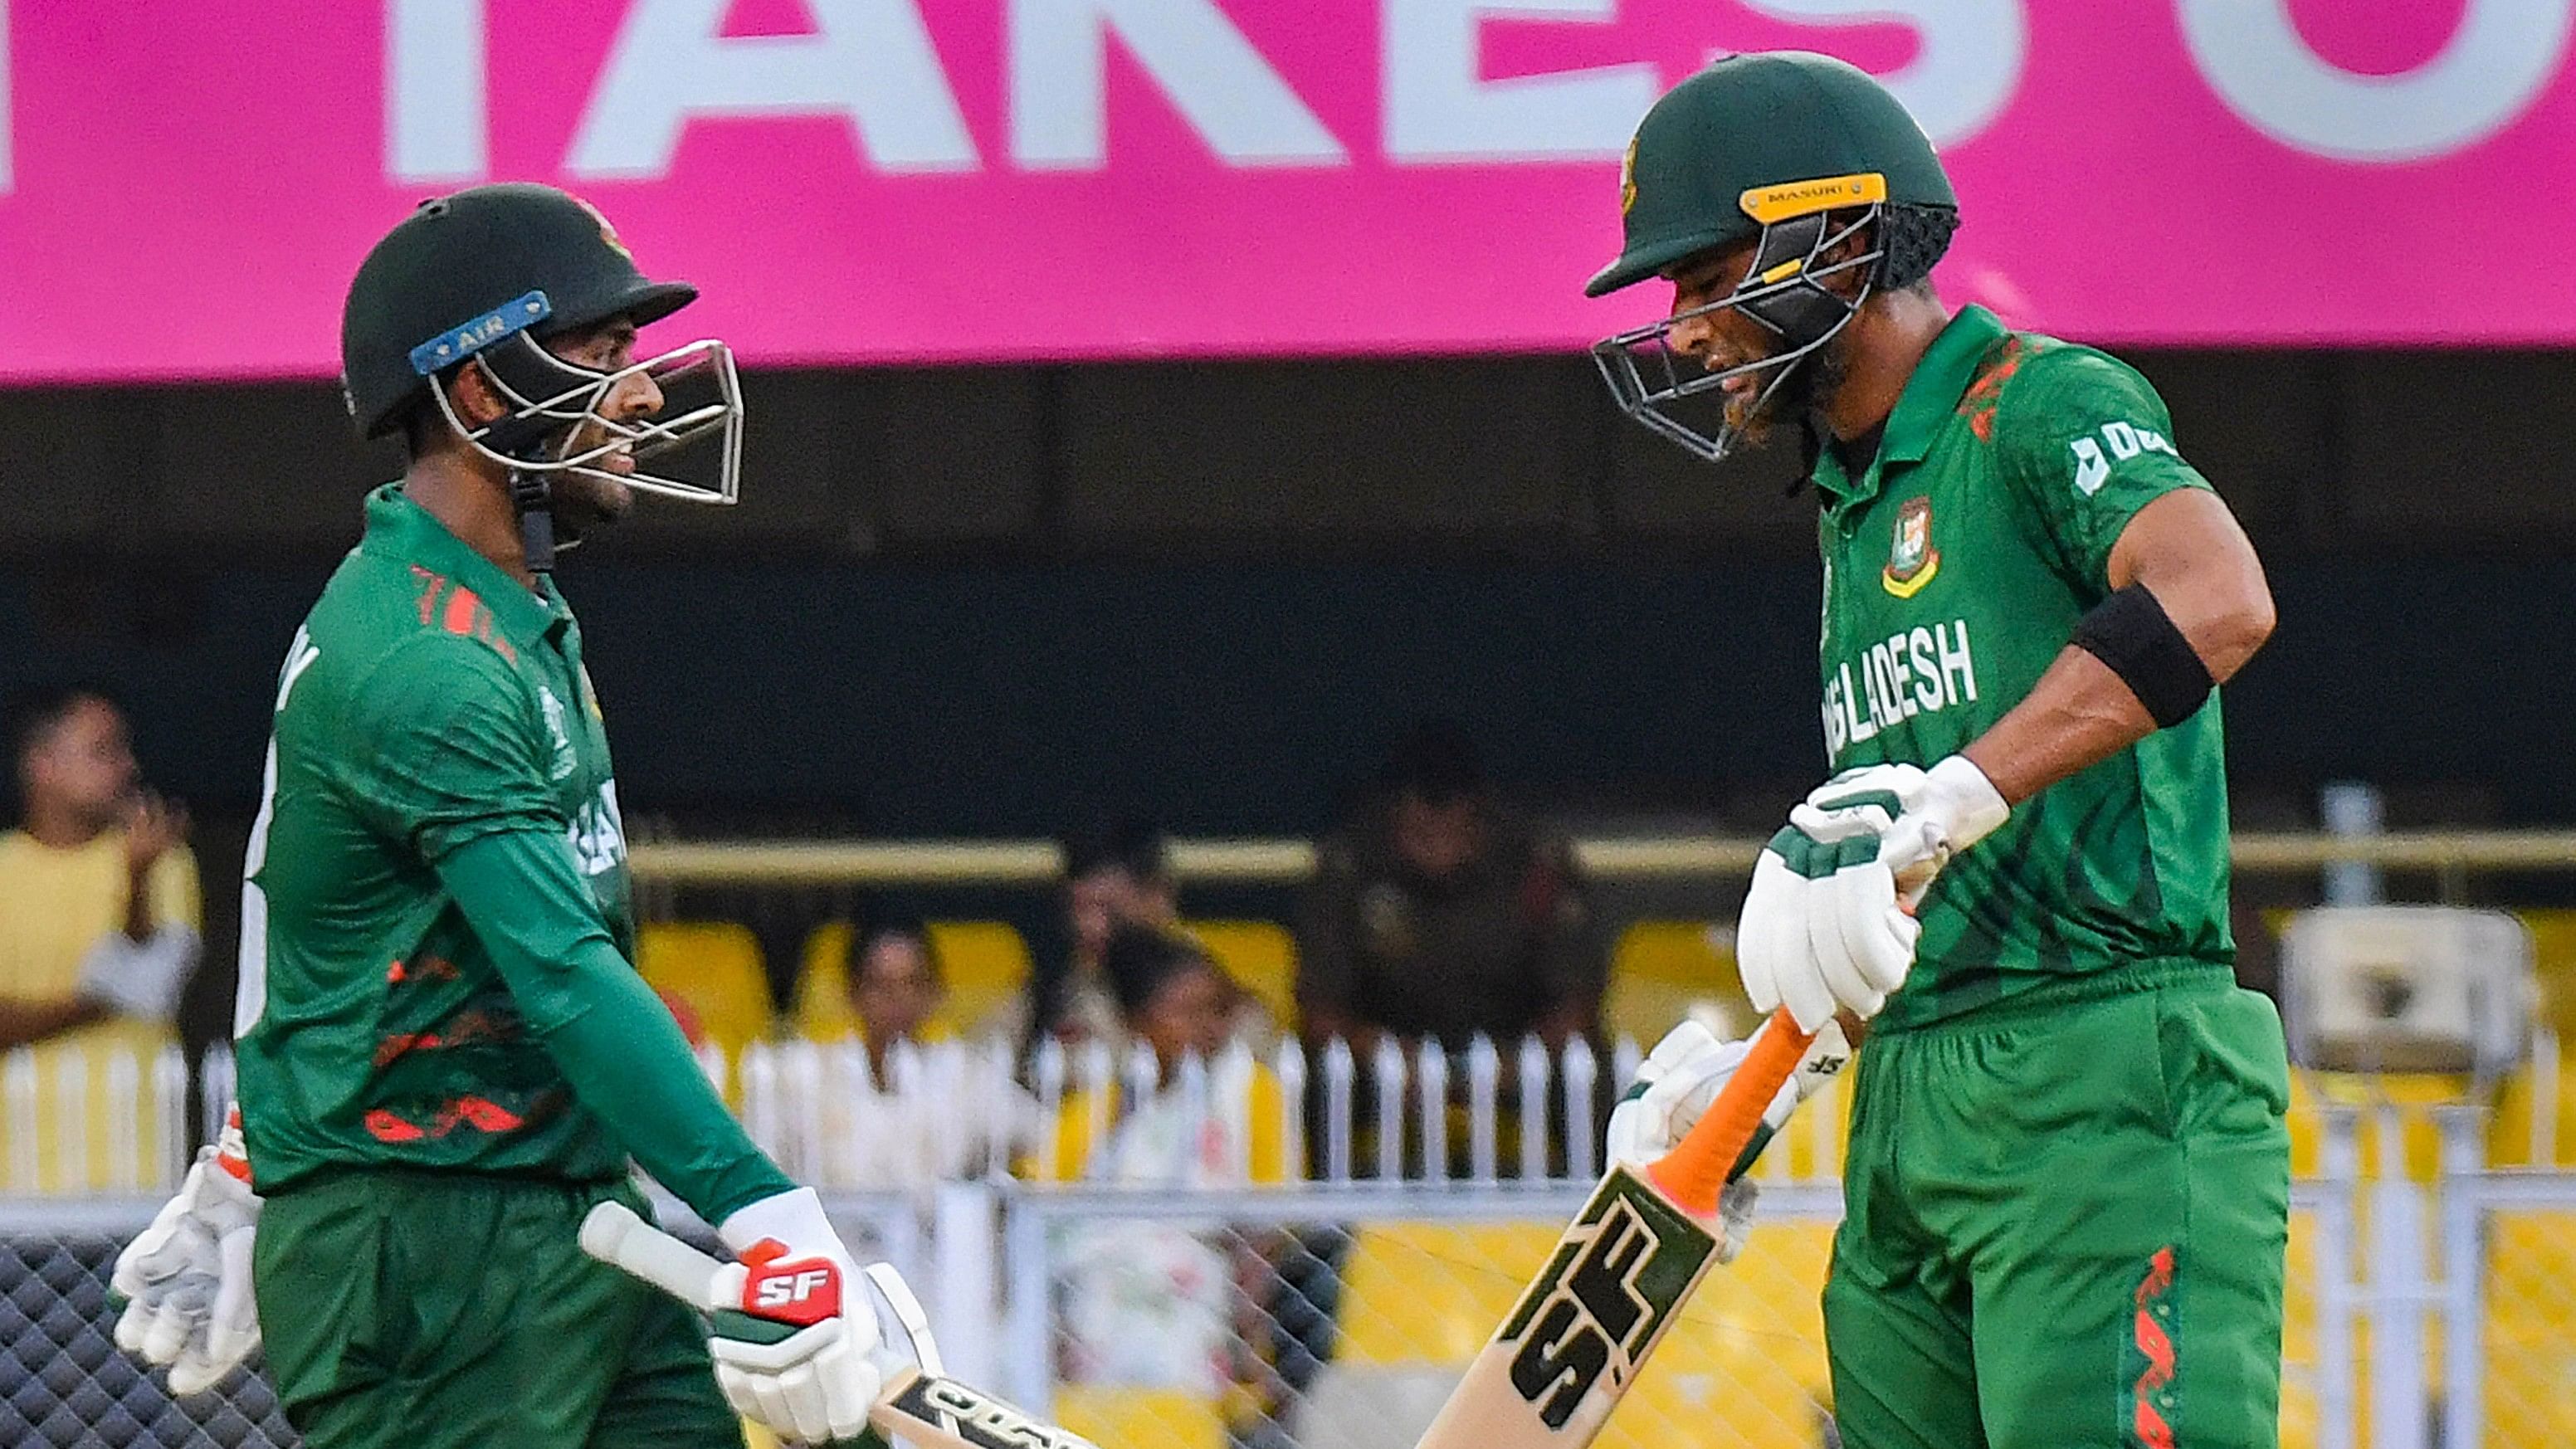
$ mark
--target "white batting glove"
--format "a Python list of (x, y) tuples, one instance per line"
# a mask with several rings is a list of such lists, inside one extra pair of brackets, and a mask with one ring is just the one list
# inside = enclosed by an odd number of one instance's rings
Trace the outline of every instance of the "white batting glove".
[(1815, 1033), (1843, 1009), (1865, 1019), (1875, 1014), (1910, 971), (1918, 928), (1898, 903), (1892, 872), (1877, 863), (1879, 841), (1862, 835), (1837, 842), (1818, 840), (1793, 825), (1779, 830), (1762, 852), (1738, 923), (1737, 954), (1742, 983), (1752, 1006), (1765, 1014), (1785, 1007), (1802, 1031)]
[(1907, 907), (1918, 906), (1934, 875), (1953, 856), (1977, 843), (2009, 819), (2009, 807), (1983, 771), (1962, 754), (1945, 757), (1927, 770), (1904, 764), (1868, 766), (1841, 773), (1814, 791), (1791, 813), (1791, 824), (1818, 839), (1839, 841), (1865, 835), (1880, 840), (1879, 863), (1891, 868)]
[(112, 1290), (126, 1301), (113, 1333), (120, 1348), (168, 1369), (169, 1391), (182, 1398), (211, 1388), (243, 1361), (261, 1341), (251, 1275), (251, 1253), (261, 1200), (252, 1190), (236, 1106), (216, 1142), (201, 1149), (177, 1195), (164, 1204), (146, 1230), (119, 1252), (111, 1279)]
[(801, 1188), (744, 1206), (719, 1225), (719, 1236), (742, 1260), (721, 1270), (711, 1296), (731, 1306), (713, 1314), (710, 1351), (719, 1385), (733, 1410), (794, 1443), (823, 1444), (860, 1435), (883, 1382), (878, 1318), (860, 1273), (810, 1188)]
[[(1749, 1041), (1723, 1041), (1697, 1020), (1684, 1020), (1657, 1043), (1609, 1118), (1606, 1153), (1612, 1161), (1642, 1168), (1671, 1152), (1713, 1103), (1750, 1051)], [(1838, 1024), (1828, 1020), (1796, 1073), (1784, 1083), (1763, 1114), (1763, 1126), (1750, 1152), (1756, 1156), (1802, 1102), (1849, 1060), (1849, 1046)], [(1721, 1262), (1733, 1262), (1749, 1231), (1759, 1189), (1750, 1178), (1732, 1179), (1720, 1199), (1720, 1214), (1724, 1230), (1718, 1253)]]
[(1920, 932), (1912, 914), (1936, 873), (1953, 856), (2003, 823), (2009, 809), (1981, 771), (1963, 756), (1951, 755), (1928, 770), (1901, 764), (1864, 767), (1837, 775), (1792, 811), (1790, 823), (1765, 847), (1739, 925), (1738, 956), (1747, 995), (1758, 1010), (1786, 1007), (1802, 1030), (1813, 1031), (1840, 1009), (1866, 1019), (1876, 1014), (1909, 974)]

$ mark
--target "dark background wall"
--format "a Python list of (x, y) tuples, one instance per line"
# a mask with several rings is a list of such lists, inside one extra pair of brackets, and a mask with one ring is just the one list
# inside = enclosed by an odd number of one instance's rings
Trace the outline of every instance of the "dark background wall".
[[(884, 833), (1040, 832), (1105, 808), (1146, 808), (1191, 831), (1307, 830), (1397, 728), (1426, 712), (1456, 716), (1484, 737), (1499, 772), (1543, 800), (1595, 810), (1686, 808), (1754, 828), (1815, 773), (1813, 504), (1782, 495), (1794, 467), (1782, 449), (1715, 473), (1613, 416), (1582, 358), (787, 373), (753, 378), (744, 504), (723, 512), (666, 505), (566, 564), (616, 738), (628, 807), (701, 826), (811, 824)], [(2229, 695), (2234, 769), (2247, 788), (2294, 804), (2322, 779), (2361, 774), (2397, 790), (2399, 812), (2473, 821), (2568, 819), (2576, 801), (2558, 761), (2570, 730), (2576, 488), (2557, 447), (2576, 393), (2576, 360), (2553, 354), (2167, 354), (2140, 359), (2171, 401), (2184, 451), (2221, 484), (2268, 557), (2283, 607), (2280, 636)], [(356, 535), (358, 492), (395, 465), (350, 441), (327, 387), (0, 393), (0, 689), (64, 673), (103, 675), (132, 696), (155, 777), (219, 813), (249, 804), (276, 659), (321, 578)]]

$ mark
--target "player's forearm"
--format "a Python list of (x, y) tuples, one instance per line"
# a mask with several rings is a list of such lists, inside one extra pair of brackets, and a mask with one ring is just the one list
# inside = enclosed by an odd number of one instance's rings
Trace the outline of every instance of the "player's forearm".
[(2143, 739), (2155, 729), (2154, 721), (2119, 677), (2093, 655), (2072, 646), (2061, 653), (2028, 696), (1962, 752), (1985, 774), (2008, 804), (2017, 805), (2051, 783), (2084, 770)]
[(129, 871), (129, 885), (122, 929), (128, 939), (138, 945), (149, 943), (155, 931), (151, 895), (150, 871), (148, 867)]
[(32, 1001), (0, 998), (0, 1051), (31, 1044), (54, 1035), (105, 1019), (110, 1014), (104, 1005), (82, 998), (69, 998), (47, 1001)]
[(720, 1222), (744, 1204), (791, 1189), (794, 1184), (752, 1143), (707, 1079), (669, 1013), (615, 947), (559, 837), (532, 831), (489, 836), (457, 848), (437, 863), (440, 877), (495, 962), (533, 1035), (544, 1044), (578, 1099), (653, 1176), (709, 1222)]

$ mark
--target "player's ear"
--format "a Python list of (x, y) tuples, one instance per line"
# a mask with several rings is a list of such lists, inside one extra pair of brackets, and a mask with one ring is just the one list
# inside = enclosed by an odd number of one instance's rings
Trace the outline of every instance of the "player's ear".
[(469, 429), (482, 428), (505, 416), (510, 409), (483, 366), (476, 362), (468, 362), (456, 368), (453, 378), (440, 385), (446, 387), (454, 416)]
[[(1885, 226), (1885, 210), (1865, 226), (1854, 225), (1864, 220), (1865, 212), (1846, 209), (1827, 213), (1825, 235), (1836, 238), (1817, 259), (1816, 270), (1821, 271), (1859, 256), (1879, 245), (1879, 234)], [(1858, 268), (1845, 271), (1829, 271), (1818, 281), (1847, 299), (1856, 294), (1872, 269)]]

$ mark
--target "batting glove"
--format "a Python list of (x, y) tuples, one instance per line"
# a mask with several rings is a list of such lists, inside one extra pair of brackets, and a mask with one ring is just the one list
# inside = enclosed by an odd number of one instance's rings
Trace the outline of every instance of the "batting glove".
[(1943, 863), (2005, 821), (2009, 809), (1981, 771), (1963, 756), (1953, 755), (1927, 770), (1903, 764), (1865, 767), (1838, 775), (1799, 805), (1759, 859), (1738, 930), (1739, 963), (1748, 997), (1759, 1011), (1787, 1008), (1802, 1030), (1813, 1032), (1839, 1009), (1873, 1017), (1909, 974), (1920, 932), (1912, 913)]
[(215, 1143), (202, 1147), (176, 1195), (161, 1207), (146, 1230), (119, 1252), (110, 1286), (126, 1303), (113, 1332), (119, 1347), (167, 1369), (170, 1392), (185, 1397), (215, 1386), (258, 1346), (260, 1333), (252, 1287), (251, 1254), (261, 1199), (252, 1191), (237, 1105)]
[(1965, 756), (1953, 754), (1926, 770), (1904, 764), (1877, 765), (1846, 771), (1819, 787), (1791, 813), (1791, 824), (1818, 840), (1839, 841), (1872, 836), (1879, 841), (1879, 859), (1897, 878), (1906, 905), (1918, 906), (1934, 875), (1949, 858), (1978, 842), (2009, 819), (2009, 807), (1982, 770)]
[(818, 1444), (858, 1437), (882, 1385), (879, 1323), (856, 1266), (809, 1187), (754, 1202), (726, 1218), (718, 1234), (741, 1260), (722, 1269), (711, 1292), (715, 1301), (733, 1305), (712, 1314), (710, 1351), (719, 1385), (733, 1410), (792, 1442)]
[[(1641, 1169), (1671, 1152), (1714, 1102), (1750, 1050), (1750, 1042), (1722, 1040), (1696, 1020), (1684, 1020), (1658, 1042), (1609, 1118), (1606, 1155), (1613, 1161)], [(1839, 1025), (1828, 1019), (1796, 1073), (1784, 1083), (1763, 1114), (1762, 1124), (1738, 1168), (1749, 1166), (1799, 1105), (1849, 1060), (1849, 1046)], [(1719, 1202), (1724, 1231), (1718, 1252), (1721, 1262), (1733, 1262), (1749, 1230), (1759, 1190), (1749, 1177), (1731, 1179)]]

